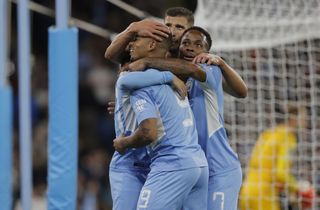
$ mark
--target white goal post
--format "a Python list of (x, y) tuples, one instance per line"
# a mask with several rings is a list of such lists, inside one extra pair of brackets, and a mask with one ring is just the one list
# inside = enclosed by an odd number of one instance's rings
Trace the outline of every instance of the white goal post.
[[(298, 148), (294, 158), (294, 166), (292, 170), (297, 179), (309, 180), (319, 194), (320, 188), (320, 61), (320, 0), (199, 0), (195, 16), (196, 25), (203, 27), (209, 31), (213, 39), (212, 52), (221, 56), (233, 67), (239, 72), (249, 87), (249, 93), (246, 99), (236, 99), (225, 95), (225, 123), (232, 146), (238, 154), (245, 174), (252, 148), (259, 134), (265, 129), (275, 126), (278, 119), (288, 120), (288, 115), (279, 111), (289, 103), (293, 103), (306, 106), (310, 116), (308, 129), (300, 128), (298, 134)], [(290, 204), (289, 198), (284, 197), (282, 203), (284, 209), (289, 209)], [(320, 205), (319, 199), (315, 199), (312, 209), (319, 209)]]

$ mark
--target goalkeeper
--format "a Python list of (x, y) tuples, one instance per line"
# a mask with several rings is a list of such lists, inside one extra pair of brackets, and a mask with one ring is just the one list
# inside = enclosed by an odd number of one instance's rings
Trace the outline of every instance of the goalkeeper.
[(280, 192), (284, 189), (288, 189), (289, 193), (299, 193), (300, 191), (297, 183), (294, 177), (290, 172), (291, 164), (291, 154), (295, 151), (297, 144), (296, 134), (298, 127), (305, 128), (307, 125), (307, 111), (305, 107), (288, 106), (288, 121), (273, 128), (264, 131), (259, 137), (253, 149), (247, 172), (246, 178), (243, 184), (240, 194), (240, 210), (280, 210)]

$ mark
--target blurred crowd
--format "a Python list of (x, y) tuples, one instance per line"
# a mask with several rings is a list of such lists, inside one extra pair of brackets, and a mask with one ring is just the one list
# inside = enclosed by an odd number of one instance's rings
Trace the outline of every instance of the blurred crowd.
[[(79, 119), (78, 184), (78, 201), (77, 205), (79, 210), (106, 210), (111, 209), (111, 198), (108, 177), (109, 163), (113, 153), (114, 125), (113, 116), (107, 114), (106, 105), (108, 101), (114, 100), (114, 87), (116, 79), (118, 66), (104, 59), (104, 51), (111, 41), (111, 37), (102, 38), (79, 29)], [(32, 210), (46, 210), (47, 170), (48, 103), (48, 28), (56, 23), (54, 19), (31, 11), (31, 51), (32, 119), (33, 193)], [(72, 2), (71, 16), (78, 18), (106, 29), (117, 34), (125, 29), (130, 23), (140, 19), (104, 0), (96, 0), (90, 1), (78, 0)], [(17, 6), (11, 3), (10, 55), (11, 63), (8, 79), (13, 89), (14, 97), (14, 178), (14, 210), (21, 210), (20, 197), (19, 131), (18, 80), (17, 57)], [(178, 0), (174, 1), (164, 0), (143, 1), (131, 0), (126, 2), (150, 14), (161, 18), (166, 8), (173, 6), (183, 6), (195, 11), (196, 1)], [(55, 1), (51, 0), (35, 0), (33, 1), (54, 10)]]

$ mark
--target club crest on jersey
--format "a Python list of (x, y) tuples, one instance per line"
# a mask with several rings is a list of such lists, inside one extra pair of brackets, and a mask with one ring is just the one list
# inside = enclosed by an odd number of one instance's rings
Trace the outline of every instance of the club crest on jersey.
[(136, 110), (140, 112), (144, 110), (145, 108), (144, 104), (145, 105), (146, 104), (146, 100), (142, 99), (139, 99), (139, 100), (135, 102), (135, 104)]

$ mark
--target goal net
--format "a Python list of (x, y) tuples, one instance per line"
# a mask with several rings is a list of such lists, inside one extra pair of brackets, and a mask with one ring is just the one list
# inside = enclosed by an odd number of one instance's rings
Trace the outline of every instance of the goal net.
[[(308, 180), (315, 188), (319, 196), (320, 188), (320, 59), (320, 0), (199, 0), (195, 16), (196, 25), (206, 28), (212, 36), (213, 42), (212, 52), (221, 56), (240, 73), (248, 86), (249, 91), (246, 99), (238, 99), (225, 95), (225, 124), (232, 146), (239, 156), (245, 177), (252, 149), (260, 133), (265, 129), (276, 126), (279, 119), (288, 121), (288, 114), (281, 112), (282, 108), (292, 103), (305, 106), (308, 110), (309, 116), (309, 124), (307, 128), (298, 127), (298, 143), (297, 150), (292, 159), (293, 163), (292, 172), (298, 180)], [(295, 205), (290, 201), (290, 197), (284, 192), (286, 196), (282, 196), (281, 201), (282, 209), (302, 209), (301, 204)], [(320, 209), (320, 200), (315, 198), (311, 209)]]

